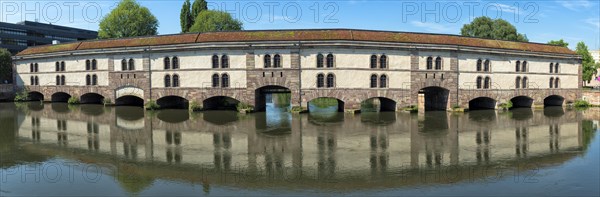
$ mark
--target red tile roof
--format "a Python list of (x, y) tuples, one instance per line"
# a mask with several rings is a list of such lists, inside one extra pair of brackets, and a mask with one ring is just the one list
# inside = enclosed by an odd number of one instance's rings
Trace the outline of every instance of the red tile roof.
[(574, 55), (575, 52), (565, 47), (554, 46), (545, 44), (522, 42), (517, 42), (478, 38), (466, 37), (454, 35), (431, 34), (419, 33), (358, 30), (334, 29), (332, 30), (276, 30), (254, 31), (222, 32), (216, 32), (142, 37), (87, 41), (45, 46), (31, 47), (17, 54), (18, 56), (78, 50), (129, 47), (151, 46), (194, 43), (253, 41), (314, 41), (337, 40), (407, 43), (435, 44), (457, 46), (481, 47), (485, 48), (504, 49), (531, 52), (537, 52)]

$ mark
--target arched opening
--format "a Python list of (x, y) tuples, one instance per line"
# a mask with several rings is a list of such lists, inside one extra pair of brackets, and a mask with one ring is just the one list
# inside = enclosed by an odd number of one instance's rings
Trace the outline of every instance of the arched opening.
[(166, 96), (157, 100), (157, 104), (159, 105), (161, 109), (188, 109), (189, 105), (189, 101), (187, 99), (177, 96)]
[(72, 96), (67, 93), (63, 92), (56, 92), (58, 93), (54, 93), (51, 97), (51, 101), (54, 102), (68, 102), (68, 99)]
[(531, 108), (531, 107), (533, 103), (533, 99), (529, 97), (525, 96), (518, 96), (513, 98), (512, 97), (511, 101), (513, 105), (513, 108)]
[(547, 97), (544, 99), (544, 106), (562, 106), (564, 102), (564, 97), (556, 95), (552, 95)]
[(211, 97), (204, 100), (203, 103), (203, 109), (206, 110), (237, 110), (237, 105), (239, 101), (233, 98), (225, 96), (214, 96), (216, 97)]
[(424, 106), (425, 111), (444, 111), (448, 108), (449, 90), (439, 87), (428, 87), (421, 89), (419, 92), (419, 105), (423, 104)]
[(344, 110), (344, 102), (336, 98), (328, 97), (319, 97), (321, 98), (316, 98), (308, 102), (308, 111), (311, 113), (324, 113), (343, 112)]
[(265, 86), (255, 90), (255, 111), (264, 111), (267, 109), (267, 105), (271, 105), (276, 108), (286, 108), (290, 106), (291, 102), (291, 92), (288, 88), (280, 86)]
[(33, 91), (28, 93), (28, 100), (31, 101), (43, 101), (44, 99), (44, 95), (42, 93), (35, 91)]
[(105, 97), (99, 94), (95, 93), (85, 93), (87, 94), (83, 94), (80, 98), (80, 103), (83, 104), (102, 104)]
[(396, 102), (393, 100), (388, 98), (382, 97), (373, 97), (375, 98), (370, 98), (362, 102), (361, 103), (361, 112), (375, 112), (392, 111), (396, 111)]
[(143, 107), (144, 105), (144, 100), (141, 98), (136, 96), (130, 95), (126, 95), (116, 99), (115, 104), (115, 105), (120, 106), (134, 106)]
[(482, 110), (495, 109), (496, 104), (496, 100), (493, 99), (488, 97), (478, 97), (469, 101), (469, 110)]

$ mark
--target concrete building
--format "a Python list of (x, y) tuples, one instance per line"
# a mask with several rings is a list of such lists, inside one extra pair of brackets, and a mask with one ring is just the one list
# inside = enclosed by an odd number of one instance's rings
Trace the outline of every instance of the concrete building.
[(71, 42), (92, 39), (97, 39), (97, 32), (88, 30), (74, 28), (28, 21), (24, 21), (15, 24), (0, 22), (0, 48), (7, 48), (11, 53), (15, 54), (31, 46), (36, 46), (52, 44), (53, 41), (64, 42)]
[(421, 105), (427, 110), (445, 110), (457, 106), (473, 109), (494, 109), (501, 103), (511, 102), (517, 107), (526, 107), (550, 105), (562, 105), (581, 98), (581, 61), (579, 56), (568, 48), (535, 43), (515, 42), (435, 34), (336, 29), (332, 30), (280, 30), (202, 33), (77, 42), (50, 46), (31, 47), (15, 56), (15, 79), (17, 88), (28, 88), (32, 99), (52, 101), (65, 101), (72, 96), (80, 97), (83, 103), (109, 101), (118, 105), (135, 104), (139, 105), (153, 99), (163, 106), (179, 103), (197, 102), (207, 106), (213, 106), (215, 98), (232, 98), (238, 101), (254, 105), (259, 112), (265, 105), (265, 94), (272, 92), (291, 92), (291, 102), (293, 106), (307, 107), (307, 103), (316, 98), (326, 97), (339, 99), (340, 110), (351, 111), (360, 110), (360, 102), (377, 97), (381, 102), (382, 110), (394, 111), (410, 105)]

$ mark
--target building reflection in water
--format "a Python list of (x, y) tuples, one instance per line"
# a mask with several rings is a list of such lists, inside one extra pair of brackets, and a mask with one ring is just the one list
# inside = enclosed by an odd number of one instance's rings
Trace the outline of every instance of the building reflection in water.
[[(65, 105), (53, 104), (43, 106), (19, 115), (18, 135), (25, 143), (32, 142), (41, 148), (62, 150), (66, 148), (87, 150), (94, 154), (106, 155), (147, 165), (164, 164), (182, 166), (172, 170), (180, 170), (186, 166), (198, 166), (218, 172), (236, 171), (264, 179), (298, 178), (341, 179), (348, 177), (365, 176), (375, 178), (387, 177), (391, 172), (414, 169), (437, 169), (448, 166), (501, 165), (524, 158), (530, 160), (558, 155), (581, 149), (584, 145), (581, 139), (581, 116), (576, 112), (553, 108), (537, 111), (521, 109), (507, 112), (495, 111), (472, 112), (459, 115), (432, 112), (424, 115), (398, 113), (376, 112), (353, 115), (338, 113), (323, 113), (292, 115), (284, 111), (241, 115), (234, 112), (213, 111), (191, 114), (185, 110), (162, 111), (157, 113), (148, 113), (139, 108), (118, 107), (107, 110), (82, 106), (77, 110), (71, 110)], [(197, 168), (189, 168), (190, 173), (197, 172)], [(169, 172), (169, 166), (160, 169)]]

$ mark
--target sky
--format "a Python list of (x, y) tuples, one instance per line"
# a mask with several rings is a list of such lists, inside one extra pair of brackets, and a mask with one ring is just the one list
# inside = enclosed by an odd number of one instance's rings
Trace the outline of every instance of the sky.
[[(498, 0), (491, 1), (485, 0), (426, 0), (422, 1), (406, 0), (309, 0), (283, 1), (207, 0), (209, 9), (227, 11), (235, 18), (243, 22), (245, 30), (280, 29), (344, 28), (451, 34), (460, 34), (461, 27), (476, 17), (485, 16), (504, 19), (515, 25), (519, 33), (526, 34), (531, 42), (545, 43), (551, 40), (563, 39), (570, 44), (569, 48), (574, 49), (577, 42), (584, 41), (591, 50), (600, 48), (600, 0), (567, 0), (563, 1), (547, 0), (526, 0), (520, 1)], [(119, 3), (115, 0), (68, 1), (28, 0), (0, 0), (0, 21), (14, 23), (25, 20), (35, 21), (98, 31), (99, 21)], [(149, 8), (159, 21), (159, 34), (175, 34), (181, 32), (179, 14), (184, 0), (137, 0), (141, 5)]]

